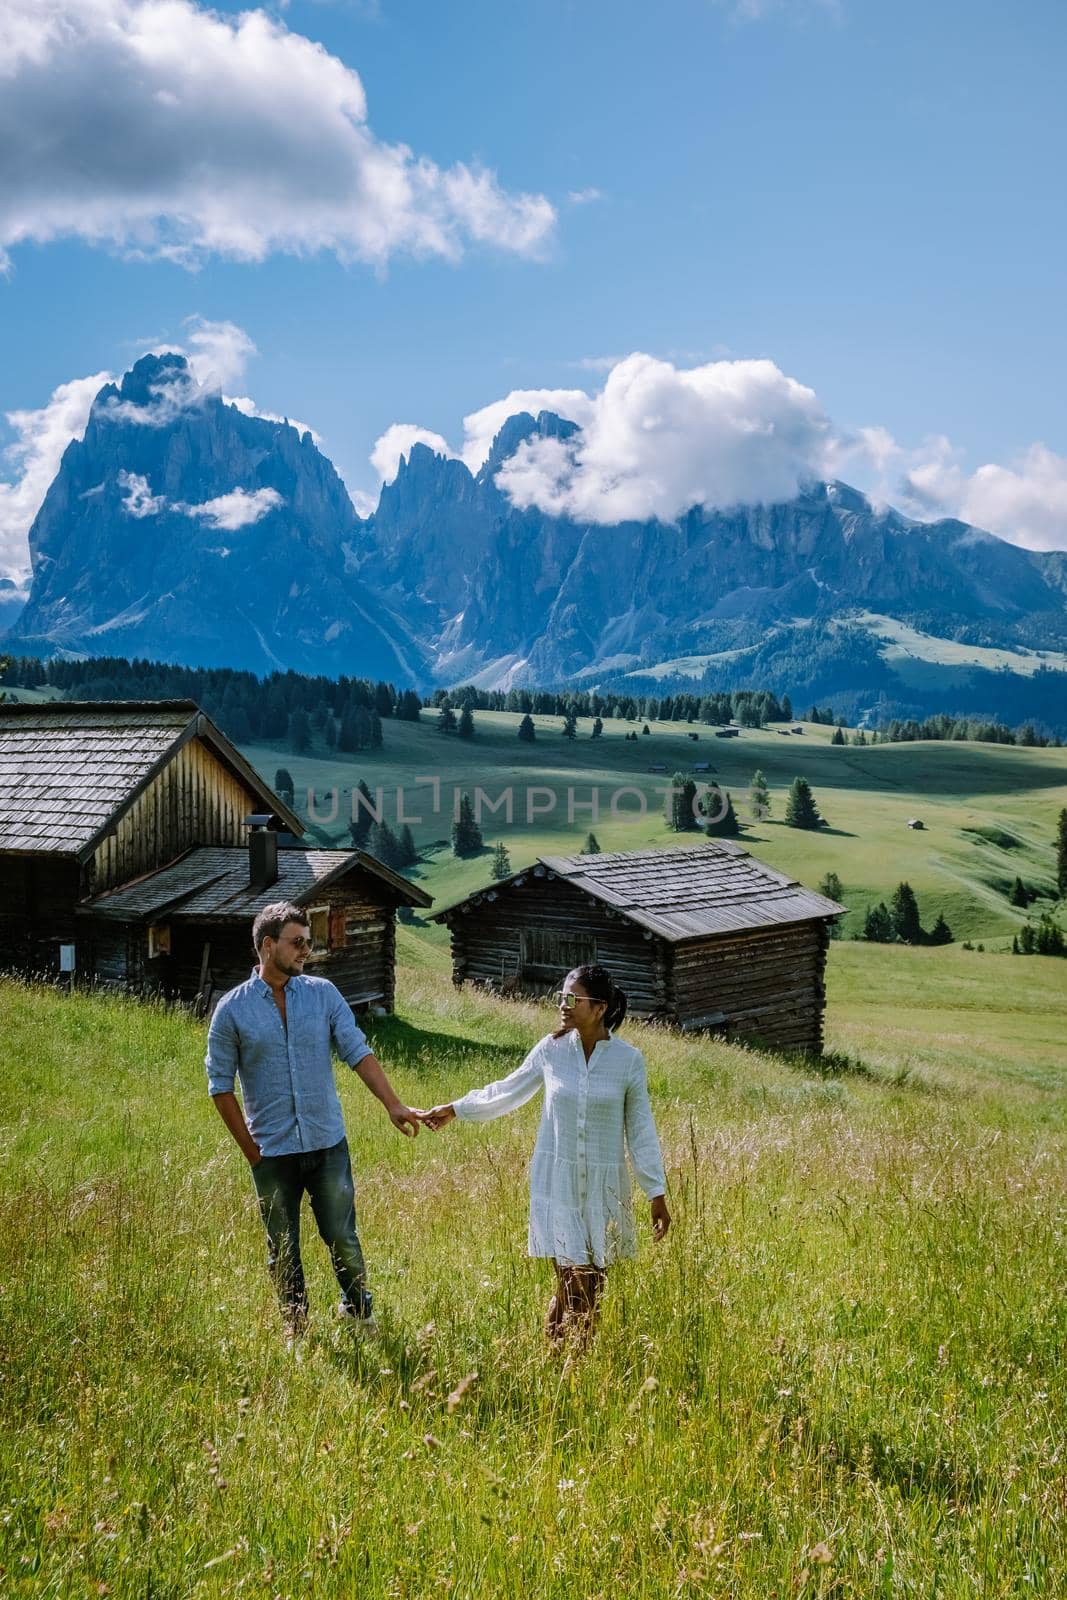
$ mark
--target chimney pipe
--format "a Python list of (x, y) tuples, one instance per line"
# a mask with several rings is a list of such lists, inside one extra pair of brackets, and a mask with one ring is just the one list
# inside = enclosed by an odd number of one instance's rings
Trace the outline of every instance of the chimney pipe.
[(278, 845), (277, 832), (270, 826), (274, 819), (271, 814), (256, 814), (245, 819), (246, 825), (250, 826), (249, 841), (249, 886), (252, 891), (262, 893), (278, 881)]

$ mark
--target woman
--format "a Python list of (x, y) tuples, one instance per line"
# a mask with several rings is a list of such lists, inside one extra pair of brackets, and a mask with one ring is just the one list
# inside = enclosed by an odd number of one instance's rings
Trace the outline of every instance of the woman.
[(485, 1122), (519, 1108), (544, 1086), (545, 1100), (530, 1173), (529, 1254), (552, 1260), (557, 1284), (545, 1320), (545, 1335), (557, 1343), (571, 1327), (585, 1333), (591, 1329), (609, 1265), (637, 1252), (624, 1138), (637, 1180), (651, 1203), (653, 1234), (660, 1241), (670, 1226), (661, 1153), (648, 1095), (645, 1064), (640, 1051), (614, 1035), (626, 1012), (626, 998), (602, 965), (582, 965), (570, 971), (559, 994), (560, 1027), (537, 1043), (519, 1067), (507, 1077), (424, 1114), (424, 1121), (435, 1131), (454, 1119)]

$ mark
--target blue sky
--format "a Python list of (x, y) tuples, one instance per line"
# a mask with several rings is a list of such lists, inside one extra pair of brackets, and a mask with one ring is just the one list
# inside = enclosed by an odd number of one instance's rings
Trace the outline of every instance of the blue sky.
[[(1067, 545), (1064, 263), (1065, 54), (1067, 10), (1061, 3), (915, 0), (664, 0), (543, 0), (536, 6), (461, 0), (297, 0), (267, 14), (360, 74), (368, 127), (383, 145), (403, 144), (441, 169), (480, 162), (494, 174), (503, 209), (516, 195), (545, 196), (556, 218), (525, 246), (504, 212), (479, 240), (461, 220), (449, 259), (397, 249), (373, 265), (333, 246), (300, 256), (275, 239), (253, 260), (236, 258), (232, 239), (183, 253), (171, 222), (152, 239), (88, 239), (93, 182), (54, 163), (38, 179), (30, 128), (21, 189), (1, 209), (10, 267), (0, 284), (0, 410), (42, 409), (59, 385), (103, 370), (119, 371), (147, 346), (187, 338), (189, 317), (239, 325), (257, 347), (238, 388), (262, 408), (310, 422), (353, 491), (374, 491), (371, 449), (391, 423), (416, 423), (461, 446), (463, 416), (520, 388), (598, 388), (611, 360), (642, 350), (678, 368), (763, 357), (813, 391), (837, 433), (884, 429), (882, 454), (845, 464), (889, 494), (912, 471), (945, 509), (1020, 519), (1019, 543)], [(108, 137), (125, 151), (152, 145), (155, 110), (170, 114), (160, 86)], [(214, 126), (209, 103), (198, 122), (217, 167), (256, 160), (233, 123)], [(58, 47), (46, 67), (65, 102), (115, 87), (71, 72)], [(271, 208), (271, 167), (300, 160), (309, 185), (318, 181), (315, 151), (278, 149), (263, 159), (263, 210)], [(65, 12), (110, 9), (129, 22), (137, 0), (40, 0)], [(128, 173), (131, 196), (146, 189), (145, 171)], [(0, 0), (19, 24), (26, 0)], [(977, 482), (984, 463), (1009, 476)]]

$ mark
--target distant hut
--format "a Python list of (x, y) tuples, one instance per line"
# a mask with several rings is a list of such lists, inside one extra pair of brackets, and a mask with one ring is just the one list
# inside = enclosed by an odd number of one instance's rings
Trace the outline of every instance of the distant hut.
[(627, 992), (633, 1014), (690, 1030), (712, 1029), (731, 1039), (759, 1040), (775, 1048), (821, 1049), (825, 998), (824, 971), (831, 924), (845, 909), (760, 862), (733, 841), (718, 840), (691, 847), (539, 859), (537, 864), (434, 914), (451, 933), (454, 983), (474, 982), (505, 991), (547, 992), (572, 967), (588, 960), (604, 963)]
[(907, 820), (907, 826), (912, 829), (919, 830), (923, 830), (925, 826), (924, 822), (920, 819), (916, 818), (912, 818)]

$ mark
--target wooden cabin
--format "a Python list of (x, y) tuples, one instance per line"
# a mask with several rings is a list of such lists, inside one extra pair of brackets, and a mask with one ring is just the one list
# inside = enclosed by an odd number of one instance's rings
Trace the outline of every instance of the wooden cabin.
[[(279, 840), (300, 838), (304, 825), (193, 701), (0, 704), (0, 968), (49, 976), (67, 972), (73, 982), (104, 982), (191, 999), (245, 978), (253, 963), (249, 929), (257, 906), (289, 895), (310, 910), (326, 910), (324, 959), (334, 960), (344, 993), (392, 1005), (396, 906), (430, 904), (424, 893), (358, 852), (278, 849)], [(175, 902), (184, 913), (168, 928), (157, 914)], [(276, 872), (259, 897), (249, 891), (267, 869)], [(143, 896), (121, 903), (115, 895), (136, 890)], [(194, 907), (201, 915), (195, 924), (185, 914)]]
[(586, 962), (602, 962), (627, 994), (632, 1015), (695, 1030), (708, 1030), (782, 1049), (821, 1050), (825, 998), (824, 971), (831, 924), (845, 909), (759, 861), (732, 840), (714, 840), (696, 846), (538, 859), (538, 863), (433, 915), (451, 930), (454, 983), (474, 982), (505, 992), (549, 993), (571, 968)]
[(306, 911), (314, 947), (304, 971), (333, 981), (354, 1010), (392, 1010), (395, 998), (395, 914), (400, 905), (428, 907), (432, 898), (365, 852), (278, 846), (269, 818), (263, 816), (252, 829), (248, 847), (195, 847), (166, 867), (78, 906), (77, 913), (90, 949), (95, 980), (192, 1001), (207, 1013), (225, 991), (246, 979), (256, 962), (251, 935), (256, 913), (277, 900), (289, 900)]

